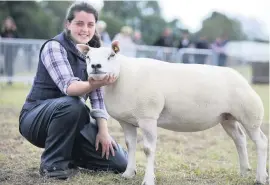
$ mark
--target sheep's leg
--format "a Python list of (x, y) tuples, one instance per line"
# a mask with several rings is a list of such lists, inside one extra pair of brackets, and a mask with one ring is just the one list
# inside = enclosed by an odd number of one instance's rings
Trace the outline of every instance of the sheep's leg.
[(124, 132), (126, 144), (128, 151), (128, 162), (127, 167), (125, 171), (122, 175), (122, 177), (127, 178), (131, 178), (135, 176), (136, 174), (136, 160), (135, 156), (136, 152), (137, 136), (137, 128), (134, 126), (130, 124), (122, 122), (120, 122)]
[(143, 139), (144, 145), (144, 152), (147, 158), (147, 162), (145, 174), (144, 179), (142, 184), (145, 185), (154, 185), (155, 183), (154, 164), (156, 147), (157, 137), (157, 120), (147, 119), (142, 119), (144, 120), (139, 120), (139, 126), (142, 130)]
[(243, 131), (239, 125), (235, 120), (225, 120), (227, 121), (223, 121), (221, 124), (227, 133), (233, 140), (236, 146), (238, 153), (239, 158), (240, 168), (241, 175), (245, 176), (247, 172), (251, 170), (248, 158), (247, 146), (246, 137), (245, 133)]
[(264, 134), (259, 127), (245, 127), (245, 125), (243, 125), (252, 141), (255, 143), (257, 152), (257, 161), (258, 159), (257, 167), (256, 178), (257, 184), (265, 184), (267, 179), (268, 175), (266, 171), (267, 155), (268, 140), (266, 136)]

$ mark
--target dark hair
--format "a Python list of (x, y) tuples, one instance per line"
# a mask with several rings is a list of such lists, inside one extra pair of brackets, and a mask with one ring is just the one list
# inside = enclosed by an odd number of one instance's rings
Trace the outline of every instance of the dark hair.
[[(82, 2), (76, 2), (72, 4), (71, 5), (67, 11), (66, 17), (66, 21), (67, 21), (71, 22), (74, 18), (75, 17), (75, 13), (78, 12), (82, 11), (93, 14), (95, 18), (95, 22), (99, 21), (98, 20), (98, 13), (96, 9), (93, 6), (86, 2)], [(93, 37), (88, 43), (89, 46), (94, 47), (100, 47), (101, 45), (100, 37), (96, 30), (95, 29), (95, 33)], [(70, 31), (66, 29), (65, 28), (66, 35), (70, 37)]]

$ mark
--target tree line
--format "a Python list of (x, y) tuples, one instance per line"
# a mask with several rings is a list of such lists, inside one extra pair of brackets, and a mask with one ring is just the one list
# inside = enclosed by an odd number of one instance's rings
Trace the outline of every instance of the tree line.
[[(179, 40), (183, 31), (188, 31), (181, 25), (181, 20), (177, 19), (168, 22), (162, 17), (161, 8), (157, 1), (104, 1), (104, 5), (100, 12), (99, 18), (107, 23), (107, 30), (112, 39), (120, 30), (123, 25), (131, 26), (135, 30), (141, 31), (144, 43), (151, 46), (163, 32), (164, 28), (168, 27), (172, 29), (175, 41)], [(43, 39), (47, 39), (52, 37), (63, 30), (66, 10), (73, 1), (0, 1), (0, 23), (8, 16), (12, 16), (17, 25), (19, 37), (24, 38)], [(226, 34), (229, 40), (242, 40), (247, 38), (242, 29), (241, 23), (236, 20), (232, 19), (221, 13), (217, 12), (212, 12), (209, 17), (203, 20), (201, 29), (197, 33), (192, 33), (192, 37), (195, 39), (201, 36), (206, 36), (210, 42), (220, 35)]]

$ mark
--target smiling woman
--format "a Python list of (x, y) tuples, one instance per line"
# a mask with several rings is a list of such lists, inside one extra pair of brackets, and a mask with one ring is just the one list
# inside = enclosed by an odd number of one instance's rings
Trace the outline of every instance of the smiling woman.
[[(127, 162), (126, 152), (112, 138), (109, 134), (107, 126), (108, 115), (104, 103), (102, 91), (100, 87), (114, 82), (115, 78), (107, 77), (98, 81), (88, 78), (86, 71), (86, 57), (79, 52), (76, 48), (76, 44), (86, 44), (94, 48), (100, 47), (100, 41), (95, 29), (98, 18), (98, 13), (91, 5), (85, 2), (75, 2), (68, 10), (66, 18), (65, 30), (61, 33), (43, 44), (40, 50), (38, 68), (32, 88), (29, 93), (23, 106), (20, 116), (20, 132), (28, 141), (34, 145), (45, 149), (41, 157), (40, 174), (47, 177), (54, 177), (60, 179), (66, 179), (71, 176), (77, 171), (77, 167), (81, 167), (94, 170), (121, 172), (125, 170)], [(89, 98), (93, 109), (90, 111), (84, 101)]]
[(100, 45), (96, 30), (96, 23), (98, 18), (98, 14), (97, 12), (91, 5), (90, 9), (89, 6), (83, 6), (83, 2), (82, 4), (81, 2), (82, 6), (71, 6), (66, 16), (66, 26), (65, 30), (68, 36), (70, 36), (72, 40), (78, 44), (87, 44), (91, 45), (89, 42), (92, 40), (96, 42), (94, 46), (99, 47)]
[(94, 35), (95, 33), (95, 21), (96, 19), (94, 15), (92, 14), (87, 15), (89, 13), (82, 11), (78, 12), (75, 12), (74, 19), (70, 21), (69, 19), (66, 24), (66, 29), (69, 31), (70, 35), (75, 42), (79, 44), (85, 44), (89, 42)]

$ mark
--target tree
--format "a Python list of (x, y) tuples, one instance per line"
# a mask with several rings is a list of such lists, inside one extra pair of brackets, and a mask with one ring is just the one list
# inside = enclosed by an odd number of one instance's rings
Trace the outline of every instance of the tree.
[(111, 38), (111, 39), (118, 33), (122, 26), (123, 26), (126, 24), (122, 21), (124, 20), (117, 19), (113, 16), (110, 14), (101, 14), (100, 16), (100, 20), (104, 20), (102, 21), (106, 22), (107, 26), (107, 30)]
[(157, 1), (138, 1), (140, 2), (132, 1), (104, 1), (104, 5), (101, 11), (102, 16), (101, 17), (107, 24), (107, 30), (111, 37), (118, 33), (123, 25), (131, 26), (135, 30), (139, 30), (142, 34), (142, 38), (146, 44), (150, 45), (154, 43), (156, 39), (160, 36), (164, 28), (168, 26), (173, 28), (174, 31), (179, 32), (177, 25), (179, 25), (178, 21), (173, 21), (170, 23), (166, 22), (161, 15), (161, 10), (159, 5)]
[(200, 36), (206, 36), (210, 41), (214, 41), (215, 39), (216, 38), (225, 35), (227, 36), (229, 40), (241, 40), (245, 38), (245, 34), (243, 33), (241, 24), (238, 20), (231, 19), (224, 15), (218, 12), (213, 12), (209, 18), (208, 18), (203, 21), (201, 30), (195, 35)]
[[(153, 44), (163, 31), (165, 27), (169, 27), (173, 30), (176, 40), (178, 40), (181, 24), (180, 20), (174, 20), (170, 22), (165, 21), (161, 14), (161, 9), (157, 1), (104, 1), (104, 5), (100, 13), (100, 19), (103, 19), (107, 24), (107, 30), (111, 37), (112, 38), (120, 31), (122, 26), (126, 25), (131, 26), (134, 30), (138, 30), (142, 32), (142, 37), (145, 43), (150, 45)], [(16, 22), (20, 38), (48, 39), (54, 36), (58, 33), (63, 30), (64, 25), (63, 25), (67, 8), (68, 8), (73, 1), (0, 1), (0, 21), (2, 22), (6, 16), (12, 16)]]
[(5, 18), (5, 17), (10, 16), (14, 19), (17, 26), (19, 37), (23, 38), (46, 39), (50, 38), (57, 34), (59, 31), (63, 30), (63, 26), (62, 22), (63, 22), (65, 16), (65, 12), (67, 8), (71, 2), (48, 2), (44, 1), (40, 2), (32, 1), (4, 1), (0, 3), (0, 9), (5, 11), (0, 11), (0, 19), (1, 23)]
[(142, 18), (142, 25), (141, 29), (142, 35), (144, 42), (150, 45), (151, 45), (159, 38), (162, 33), (164, 28), (167, 27), (167, 24), (165, 20), (160, 17), (154, 16), (156, 15), (151, 15), (149, 16), (145, 16), (143, 20)]
[(64, 26), (63, 24), (65, 20), (66, 12), (69, 7), (73, 2), (71, 1), (41, 1), (40, 4), (42, 8), (48, 15), (52, 15), (57, 23), (57, 28), (56, 26), (57, 32), (61, 32), (63, 30)]

